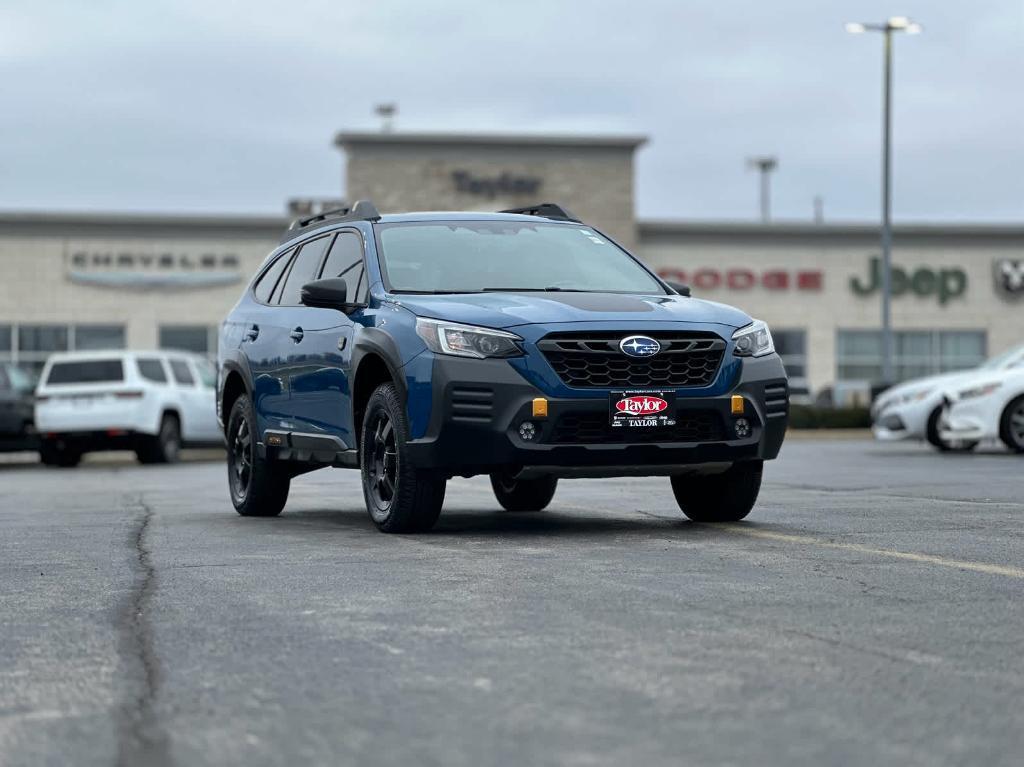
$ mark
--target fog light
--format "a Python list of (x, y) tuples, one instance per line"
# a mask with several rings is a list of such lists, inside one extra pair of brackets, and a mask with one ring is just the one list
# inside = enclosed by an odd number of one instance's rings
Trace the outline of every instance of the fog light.
[(520, 437), (525, 441), (531, 441), (535, 439), (536, 435), (536, 427), (532, 422), (526, 421), (521, 424), (518, 431)]
[(735, 420), (734, 425), (735, 433), (738, 438), (742, 439), (750, 436), (751, 430), (750, 422), (745, 418), (740, 418)]

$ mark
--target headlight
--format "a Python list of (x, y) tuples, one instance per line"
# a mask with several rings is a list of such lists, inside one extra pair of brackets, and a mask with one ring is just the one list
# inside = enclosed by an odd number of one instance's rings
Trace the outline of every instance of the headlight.
[(522, 341), (520, 337), (512, 333), (491, 329), (429, 319), (418, 318), (416, 324), (416, 332), (434, 353), (475, 358), (500, 358), (520, 356), (522, 351), (517, 342)]
[(749, 325), (738, 330), (733, 334), (732, 339), (736, 342), (734, 354), (738, 356), (751, 357), (760, 357), (771, 353), (775, 351), (773, 340), (769, 328), (763, 321), (756, 320)]
[(964, 390), (959, 392), (958, 396), (960, 400), (971, 399), (986, 396), (993, 393), (1001, 387), (1001, 383), (997, 382), (993, 382)]
[(927, 388), (908, 393), (901, 396), (900, 399), (901, 404), (906, 404), (916, 402), (924, 399), (932, 393), (933, 389), (931, 388)]

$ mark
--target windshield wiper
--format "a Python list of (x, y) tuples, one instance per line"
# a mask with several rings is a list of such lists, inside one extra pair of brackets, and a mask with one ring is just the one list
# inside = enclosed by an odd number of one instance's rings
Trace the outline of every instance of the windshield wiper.
[(487, 287), (482, 289), (482, 292), (601, 292), (580, 289), (566, 288), (554, 286), (540, 288), (536, 287)]
[(477, 290), (394, 290), (390, 293), (401, 295), (444, 295), (467, 294), (472, 294), (482, 292)]

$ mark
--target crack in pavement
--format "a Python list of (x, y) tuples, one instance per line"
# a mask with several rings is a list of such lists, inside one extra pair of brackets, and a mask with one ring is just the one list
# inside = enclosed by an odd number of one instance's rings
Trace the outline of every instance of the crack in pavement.
[(118, 616), (119, 641), (118, 654), (127, 682), (116, 720), (118, 744), (117, 765), (125, 767), (137, 765), (152, 765), (159, 767), (172, 764), (167, 734), (163, 731), (155, 710), (155, 703), (160, 681), (159, 662), (154, 645), (152, 628), (148, 612), (156, 586), (156, 572), (152, 560), (148, 536), (155, 512), (140, 497), (130, 504), (143, 512), (136, 516), (129, 542), (133, 556), (132, 567), (135, 574), (131, 590)]

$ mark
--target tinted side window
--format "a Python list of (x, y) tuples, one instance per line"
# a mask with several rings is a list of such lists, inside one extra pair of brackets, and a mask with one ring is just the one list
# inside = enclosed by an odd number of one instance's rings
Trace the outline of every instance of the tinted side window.
[(321, 260), (331, 240), (330, 236), (314, 240), (303, 245), (296, 256), (287, 276), (282, 294), (278, 303), (284, 305), (299, 305), (302, 285), (314, 280)]
[(278, 281), (286, 266), (293, 251), (289, 251), (279, 256), (276, 260), (263, 275), (256, 284), (254, 288), (254, 292), (256, 299), (262, 303), (270, 303), (271, 296)]
[(194, 385), (194, 379), (189, 367), (185, 361), (172, 359), (170, 364), (172, 375), (176, 383), (182, 385)]
[(362, 239), (358, 234), (350, 232), (341, 232), (337, 237), (331, 248), (320, 277), (324, 279), (331, 278), (342, 278), (346, 280), (349, 295), (348, 300), (354, 302), (361, 303), (365, 302), (366, 290), (366, 283), (363, 256)]
[(155, 358), (141, 358), (137, 360), (137, 364), (140, 375), (147, 380), (160, 383), (167, 383), (167, 378), (166, 373), (161, 361)]
[(124, 377), (122, 361), (118, 359), (102, 359), (98, 360), (59, 362), (52, 366), (47, 380), (47, 384), (100, 383), (122, 381)]

